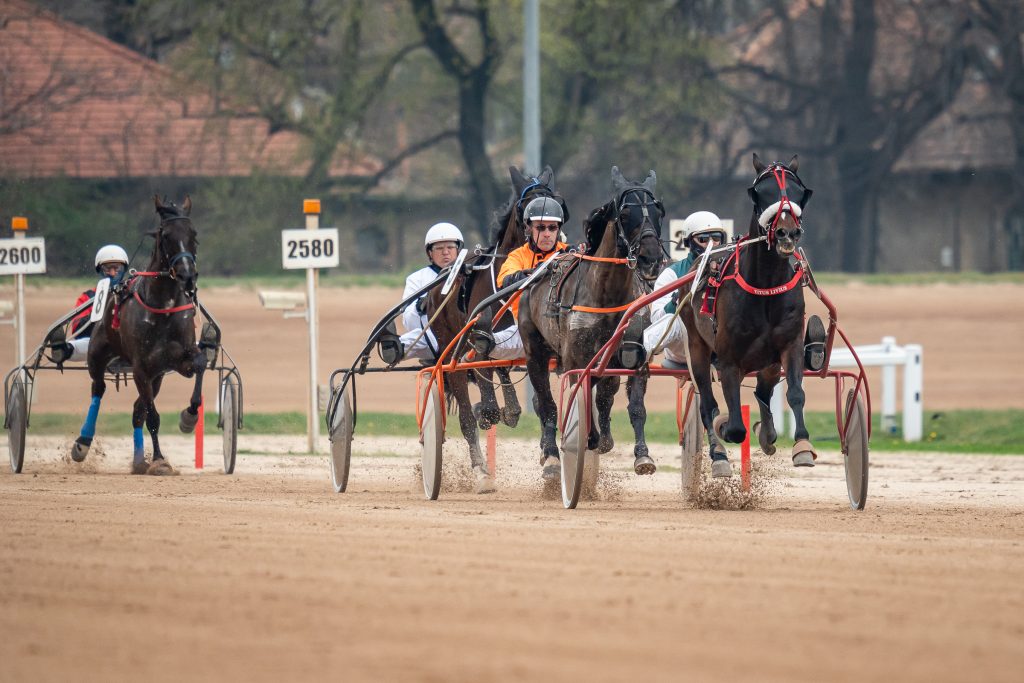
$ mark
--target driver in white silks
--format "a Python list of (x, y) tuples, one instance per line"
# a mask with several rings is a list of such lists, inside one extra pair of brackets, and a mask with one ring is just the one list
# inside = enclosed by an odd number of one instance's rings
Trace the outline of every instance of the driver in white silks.
[[(390, 366), (404, 359), (435, 359), (438, 353), (436, 338), (431, 330), (423, 330), (429, 320), (425, 313), (427, 293), (407, 305), (402, 314), (402, 322), (406, 331), (399, 338), (393, 320), (379, 337), (381, 359)], [(457, 226), (449, 222), (439, 222), (429, 228), (425, 237), (424, 246), (430, 264), (412, 273), (407, 277), (402, 298), (407, 298), (437, 278), (440, 271), (455, 261), (464, 243), (463, 235)]]
[[(687, 335), (685, 327), (679, 316), (675, 315), (678, 301), (685, 296), (688, 288), (666, 294), (651, 304), (651, 325), (645, 329), (643, 342), (646, 356), (650, 357), (659, 340), (667, 360), (679, 365), (685, 365), (687, 361)], [(721, 220), (716, 214), (708, 211), (698, 211), (688, 216), (683, 223), (683, 245), (689, 249), (687, 257), (668, 267), (657, 278), (653, 289), (659, 289), (686, 275), (707, 249), (716, 247), (726, 240), (726, 232)]]
[[(51, 346), (52, 360), (59, 365), (67, 361), (86, 361), (91, 334), (96, 323), (91, 320), (93, 307), (89, 306), (71, 320), (70, 331), (73, 337), (70, 341)], [(97, 251), (94, 262), (96, 272), (109, 281), (111, 287), (120, 284), (124, 277), (129, 261), (126, 251), (118, 245), (111, 244), (102, 247)], [(80, 294), (75, 304), (75, 309), (96, 296), (96, 289), (88, 289)]]

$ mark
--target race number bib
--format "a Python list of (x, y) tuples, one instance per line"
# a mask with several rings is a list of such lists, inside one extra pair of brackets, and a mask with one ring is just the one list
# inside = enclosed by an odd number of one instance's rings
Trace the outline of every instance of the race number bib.
[(103, 316), (109, 294), (111, 280), (107, 278), (103, 278), (97, 283), (93, 300), (93, 305), (90, 317), (90, 323), (99, 322)]

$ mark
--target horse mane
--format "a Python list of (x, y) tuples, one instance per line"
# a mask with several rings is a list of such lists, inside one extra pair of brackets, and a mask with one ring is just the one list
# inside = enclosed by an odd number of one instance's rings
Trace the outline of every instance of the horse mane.
[(611, 200), (604, 205), (593, 210), (590, 214), (584, 221), (584, 231), (587, 247), (586, 254), (591, 256), (595, 255), (601, 243), (602, 239), (607, 227), (609, 213), (614, 210), (615, 200)]

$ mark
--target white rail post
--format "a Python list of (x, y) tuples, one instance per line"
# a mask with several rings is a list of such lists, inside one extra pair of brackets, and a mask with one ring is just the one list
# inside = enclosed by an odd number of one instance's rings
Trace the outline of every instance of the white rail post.
[[(24, 274), (19, 273), (15, 276), (16, 294), (16, 315), (15, 319), (16, 333), (16, 356), (18, 365), (24, 364), (26, 360), (26, 322), (25, 309)], [(14, 216), (11, 225), (14, 239), (24, 239), (28, 226), (28, 221), (26, 217)]]
[(921, 441), (923, 434), (923, 346), (916, 344), (909, 344), (904, 347), (907, 357), (907, 361), (904, 367), (903, 402), (903, 439), (908, 442)]
[[(882, 390), (881, 423), (883, 431), (890, 434), (895, 434), (896, 430), (896, 366), (892, 364), (882, 365)], [(887, 354), (891, 353), (896, 343), (895, 337), (886, 336), (881, 339), (883, 353)]]
[[(317, 305), (318, 271), (314, 268), (307, 268), (307, 317), (309, 333), (309, 359), (310, 401), (308, 406), (307, 427), (307, 447), (310, 453), (318, 452), (319, 430), (318, 379), (318, 310)], [(306, 230), (318, 230), (321, 208), (319, 199), (307, 199), (302, 203), (305, 216)]]

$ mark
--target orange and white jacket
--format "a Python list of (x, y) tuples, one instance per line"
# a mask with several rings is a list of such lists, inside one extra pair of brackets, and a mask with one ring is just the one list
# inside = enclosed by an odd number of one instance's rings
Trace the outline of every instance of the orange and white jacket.
[[(528, 242), (509, 253), (496, 278), (497, 286), (501, 288), (505, 280), (509, 275), (522, 270), (534, 268), (545, 261), (554, 253), (568, 249), (568, 244), (561, 242), (557, 242), (553, 250), (546, 253), (535, 252)], [(514, 317), (518, 320), (519, 301), (517, 297), (510, 307)]]

